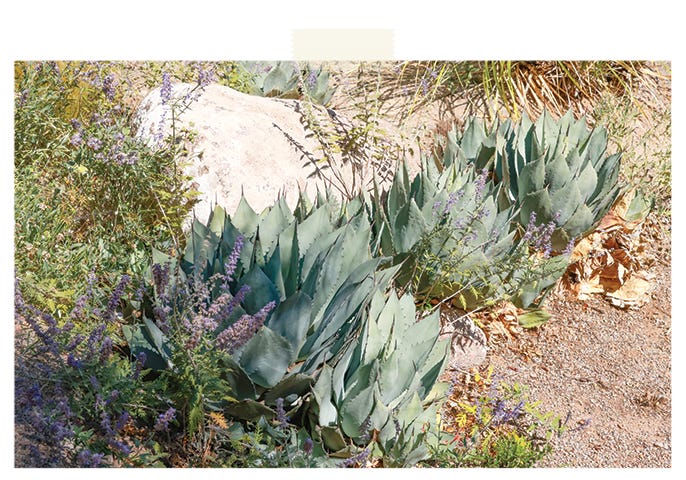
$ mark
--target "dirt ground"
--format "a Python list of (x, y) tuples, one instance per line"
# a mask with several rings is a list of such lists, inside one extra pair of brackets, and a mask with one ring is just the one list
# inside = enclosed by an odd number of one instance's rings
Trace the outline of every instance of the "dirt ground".
[[(505, 383), (517, 382), (529, 386), (530, 399), (541, 401), (541, 410), (554, 412), (564, 418), (569, 413), (568, 431), (555, 441), (553, 453), (543, 459), (538, 467), (634, 467), (671, 468), (671, 371), (671, 267), (669, 263), (658, 263), (650, 270), (655, 276), (650, 300), (643, 306), (624, 310), (617, 308), (598, 295), (582, 302), (562, 293), (556, 293), (546, 302), (546, 310), (554, 316), (545, 324), (491, 350), (488, 360)], [(655, 248), (669, 248), (664, 241)], [(574, 429), (589, 420), (588, 427)]]

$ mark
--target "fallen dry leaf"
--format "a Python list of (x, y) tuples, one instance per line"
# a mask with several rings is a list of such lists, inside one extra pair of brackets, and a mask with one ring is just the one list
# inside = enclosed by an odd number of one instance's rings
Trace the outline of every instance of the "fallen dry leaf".
[(645, 217), (629, 222), (624, 219), (630, 209), (635, 193), (631, 191), (621, 197), (606, 216), (601, 221), (596, 230), (580, 241), (572, 252), (571, 263), (563, 280), (560, 284), (560, 289), (570, 292), (582, 301), (594, 294), (605, 294), (613, 305), (624, 308), (638, 304), (650, 288), (650, 282), (643, 271), (641, 257), (646, 252), (645, 243), (650, 240), (641, 237)]
[(606, 295), (613, 305), (622, 309), (640, 305), (648, 299), (648, 294), (652, 287), (652, 283), (641, 276), (635, 275), (627, 280), (622, 287), (612, 292), (608, 292)]

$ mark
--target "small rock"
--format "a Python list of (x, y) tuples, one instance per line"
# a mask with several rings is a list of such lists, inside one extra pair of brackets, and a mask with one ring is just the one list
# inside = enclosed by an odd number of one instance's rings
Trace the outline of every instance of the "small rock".
[(451, 356), (449, 364), (451, 368), (458, 370), (466, 370), (472, 367), (480, 364), (486, 359), (487, 349), (487, 340), (483, 331), (478, 327), (474, 323), (469, 316), (463, 315), (451, 320), (451, 325), (453, 329), (451, 343)]

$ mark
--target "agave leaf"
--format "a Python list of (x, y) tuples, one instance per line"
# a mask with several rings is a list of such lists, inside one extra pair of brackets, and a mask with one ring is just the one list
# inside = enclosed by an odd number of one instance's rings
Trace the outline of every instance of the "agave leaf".
[(541, 271), (536, 279), (530, 279), (527, 272), (516, 272), (514, 276), (513, 283), (515, 283), (519, 280), (521, 284), (516, 294), (511, 297), (511, 302), (520, 308), (527, 308), (547, 289), (560, 279), (566, 270), (568, 265), (568, 256), (560, 255), (548, 259), (544, 264)]
[(264, 79), (262, 86), (262, 91), (264, 96), (278, 96), (287, 92), (287, 86), (289, 79), (289, 77), (281, 64), (280, 64), (273, 68), (272, 68)]
[(271, 419), (276, 417), (276, 412), (260, 402), (250, 399), (245, 399), (238, 402), (232, 402), (227, 404), (224, 408), (225, 413), (232, 417), (254, 422), (262, 418), (266, 418)]
[(370, 420), (370, 425), (371, 429), (379, 431), (387, 424), (391, 416), (392, 411), (381, 399), (381, 394), (377, 385), (375, 383), (373, 395), (374, 404)]
[(342, 404), (340, 414), (340, 424), (344, 433), (350, 437), (355, 438), (361, 436), (360, 427), (370, 414), (374, 404), (374, 385), (370, 385), (358, 393), (352, 393), (348, 394)]
[(414, 420), (422, 414), (423, 410), (421, 400), (416, 392), (415, 392), (410, 396), (401, 404), (398, 407), (397, 419), (402, 427), (406, 427), (412, 424)]
[(562, 225), (566, 224), (575, 213), (579, 206), (583, 206), (583, 200), (578, 188), (576, 182), (569, 182), (569, 183), (550, 195), (550, 199), (552, 211), (560, 214), (558, 224)]
[[(305, 364), (305, 368), (314, 368), (316, 364), (312, 354), (331, 345), (340, 337), (348, 337), (343, 334), (353, 327), (357, 328), (357, 323), (351, 320), (357, 313), (369, 295), (374, 284), (372, 277), (377, 258), (363, 264), (354, 272), (331, 300), (321, 316), (315, 319), (316, 330), (314, 334), (308, 337), (299, 354), (301, 358), (305, 356), (309, 357)], [(337, 352), (329, 351), (332, 355)]]
[(266, 210), (261, 214), (258, 227), (264, 255), (269, 255), (275, 248), (279, 239), (279, 235), (291, 224), (294, 218), (282, 195), (274, 206)]
[(140, 325), (131, 326), (129, 325), (123, 325), (122, 330), (132, 355), (134, 357), (142, 352), (146, 354), (146, 359), (144, 367), (156, 370), (164, 370), (169, 368), (168, 358), (158, 350), (148, 330)]
[(413, 199), (410, 199), (409, 203), (403, 207), (396, 217), (394, 227), (394, 232), (395, 246), (398, 252), (409, 252), (415, 244), (419, 241), (427, 230), (423, 214)]
[(545, 187), (545, 159), (541, 155), (523, 166), (518, 176), (518, 193), (520, 198), (530, 193), (539, 191)]
[[(381, 292), (376, 292), (369, 307), (368, 320), (366, 324), (367, 331), (363, 342), (364, 346), (364, 354), (362, 360), (363, 364), (371, 363), (375, 358), (379, 358), (379, 355), (386, 345), (391, 335), (391, 330), (393, 325), (394, 309), (393, 305), (384, 304), (384, 299)], [(389, 302), (393, 299), (394, 295), (389, 296)]]
[(333, 427), (325, 426), (321, 429), (320, 433), (323, 442), (329, 451), (338, 452), (342, 450), (347, 449), (347, 444), (345, 440), (338, 429)]
[(523, 198), (521, 202), (520, 221), (521, 225), (527, 225), (529, 221), (531, 213), (535, 211), (539, 223), (543, 223), (553, 218), (553, 213), (551, 200), (547, 190), (543, 189), (538, 191), (530, 193)]
[(483, 122), (479, 119), (475, 117), (470, 117), (461, 139), (460, 146), (467, 160), (473, 162), (477, 157), (483, 142), (486, 138), (484, 131)]
[(340, 404), (347, 393), (345, 382), (345, 379), (348, 368), (352, 359), (354, 348), (348, 348), (343, 354), (336, 364), (333, 371), (331, 385), (332, 383), (332, 391), (334, 400), (336, 404)]
[(639, 221), (645, 219), (648, 214), (654, 205), (654, 200), (648, 201), (642, 192), (636, 189), (633, 193), (633, 197), (627, 210), (624, 216), (626, 221), (631, 222)]
[(322, 268), (316, 283), (316, 294), (313, 298), (313, 312), (318, 312), (328, 304), (347, 277), (361, 262), (369, 257), (370, 230), (369, 225), (364, 216), (356, 217), (363, 222), (352, 221), (344, 227), (342, 233), (330, 249), (326, 264)]
[(395, 402), (400, 396), (406, 392), (417, 372), (417, 367), (415, 363), (411, 358), (407, 361), (412, 354), (404, 354), (399, 350), (393, 350), (390, 355), (381, 365), (379, 379), (379, 387), (382, 401), (393, 408)]
[(248, 285), (250, 289), (245, 296), (243, 303), (243, 307), (248, 313), (252, 315), (256, 313), (266, 305), (273, 301), (278, 305), (280, 298), (280, 294), (279, 290), (276, 286), (262, 270), (259, 266), (255, 265), (241, 278), (236, 290), (238, 290), (244, 285)]
[(267, 391), (264, 397), (265, 403), (269, 405), (275, 405), (278, 398), (282, 398), (287, 402), (292, 402), (295, 398), (291, 399), (291, 397), (301, 397), (310, 391), (314, 383), (314, 379), (312, 376), (296, 373), (287, 376), (272, 388)]
[(607, 147), (607, 131), (603, 128), (595, 128), (592, 133), (584, 152), (588, 157), (594, 166), (597, 168)]
[(558, 156), (547, 162), (545, 169), (545, 174), (549, 191), (552, 194), (570, 182), (571, 178), (570, 170), (566, 160), (563, 156)]
[[(408, 197), (409, 189), (410, 187), (409, 176), (406, 162), (404, 162), (398, 166), (393, 182), (388, 192), (387, 205), (387, 212), (398, 212), (405, 204)], [(393, 221), (392, 214), (389, 215)]]
[[(447, 382), (439, 382), (433, 384), (431, 389), (424, 395), (423, 401), (424, 405), (430, 405), (436, 403), (440, 404), (447, 398), (451, 385)], [(446, 362), (447, 364), (447, 357)]]
[[(579, 237), (593, 227), (595, 220), (593, 213), (586, 205), (581, 204), (575, 213), (564, 223), (564, 230), (570, 239)], [(554, 246), (555, 249), (559, 249), (558, 247)], [(564, 248), (566, 244), (560, 247)]]
[[(317, 242), (306, 249), (301, 243), (299, 247), (301, 252), (305, 252), (302, 259), (301, 276), (303, 280), (302, 290), (314, 297), (317, 287), (318, 280), (324, 268), (324, 260), (329, 254), (330, 250), (342, 234), (343, 229), (338, 229), (318, 238)], [(302, 230), (299, 228), (299, 237), (302, 238)]]
[(421, 387), (417, 392), (426, 404), (428, 396), (434, 388), (439, 377), (445, 370), (449, 359), (450, 342), (447, 340), (440, 340), (434, 344), (433, 348), (430, 353), (426, 357), (418, 372), (420, 379)]
[(596, 188), (598, 181), (597, 173), (591, 164), (589, 162), (577, 177), (575, 182), (581, 194), (581, 202), (587, 203)]
[(256, 232), (259, 221), (259, 215), (252, 209), (243, 195), (242, 195), (234, 215), (230, 219), (234, 226), (246, 236), (251, 237)]
[(616, 183), (619, 171), (619, 161), (621, 157), (621, 153), (620, 153), (609, 156), (598, 171), (598, 176), (599, 182), (589, 200), (593, 203), (597, 199), (602, 199), (616, 189)]
[(219, 238), (222, 234), (227, 216), (225, 210), (221, 206), (217, 205), (212, 211), (207, 225), (210, 232), (211, 232)]
[(311, 320), (312, 299), (303, 292), (296, 292), (295, 294), (285, 299), (272, 314), (266, 324), (276, 333), (287, 339), (290, 343), (294, 353), (298, 353), (304, 343)]
[(239, 364), (255, 384), (267, 388), (275, 386), (283, 377), (294, 357), (290, 344), (287, 340), (267, 327), (262, 327), (234, 356)]
[(584, 166), (590, 162), (581, 158), (578, 151), (574, 149), (569, 152), (565, 157), (569, 169), (570, 175), (572, 178), (576, 177)]
[(319, 425), (324, 427), (336, 424), (338, 417), (338, 413), (332, 401), (332, 384), (333, 368), (326, 364), (322, 368), (318, 378), (312, 390), (314, 396), (319, 408)]
[(248, 399), (255, 399), (257, 395), (255, 386), (241, 366), (229, 355), (225, 355), (221, 361), (225, 368), (222, 377), (229, 384), (231, 393), (239, 400)]
[(300, 252), (298, 242), (297, 224), (295, 221), (291, 226), (282, 232), (279, 238), (279, 254), (281, 261), (281, 275), (283, 279), (284, 288), (286, 297), (290, 296), (296, 293), (300, 280)]

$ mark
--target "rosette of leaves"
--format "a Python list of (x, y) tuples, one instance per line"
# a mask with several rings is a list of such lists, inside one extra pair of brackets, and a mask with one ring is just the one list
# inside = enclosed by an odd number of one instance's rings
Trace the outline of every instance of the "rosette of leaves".
[(514, 255), (517, 245), (510, 227), (514, 209), (498, 211), (496, 200), (498, 191), (482, 172), (477, 174), (473, 168), (458, 169), (456, 164), (448, 165), (441, 171), (433, 159), (425, 158), (420, 172), (410, 181), (406, 165), (400, 166), (388, 191), (384, 193), (375, 192), (367, 200), (369, 214), (373, 224), (374, 246), (379, 254), (392, 257), (394, 264), (400, 266), (397, 283), (402, 286), (410, 284), (417, 296), (427, 299), (453, 297), (462, 308), (471, 308), (496, 298), (501, 298), (508, 293), (507, 279), (512, 277), (516, 259)]
[[(178, 275), (210, 283), (216, 274), (222, 274), (239, 236), (244, 243), (232, 280), (227, 287), (233, 297), (242, 297), (242, 301), (216, 330), (221, 332), (245, 314), (254, 315), (271, 302), (276, 304), (261, 328), (243, 345), (223, 358), (225, 369), (224, 380), (230, 387), (221, 407), (227, 415), (248, 420), (275, 417), (276, 399), (282, 398), (290, 416), (295, 418), (323, 363), (335, 364), (349, 345), (355, 340), (363, 324), (363, 309), (375, 291), (388, 289), (394, 269), (379, 270), (382, 259), (372, 257), (370, 250), (370, 226), (364, 212), (347, 214), (322, 195), (312, 206), (303, 197), (293, 214), (282, 197), (274, 206), (257, 215), (243, 198), (232, 218), (220, 207), (216, 207), (206, 224), (195, 220), (188, 238), (185, 254), (178, 264)], [(150, 368), (173, 368), (168, 361), (170, 344), (154, 320), (154, 299), (149, 299), (143, 310), (143, 323), (128, 335), (131, 352), (146, 351)], [(210, 284), (211, 295), (215, 298), (225, 292), (220, 285)], [(176, 260), (157, 253), (156, 261), (170, 263)]]
[(525, 114), (518, 123), (508, 120), (487, 125), (482, 119), (471, 118), (461, 135), (455, 130), (450, 132), (443, 146), (443, 161), (447, 166), (454, 163), (461, 166), (474, 165), (476, 169), (489, 168), (496, 182), (502, 183), (499, 199), (500, 209), (515, 206), (519, 212), (519, 223), (525, 228), (533, 211), (539, 225), (555, 221), (556, 226), (552, 239), (552, 250), (562, 251), (569, 243), (591, 231), (608, 211), (620, 192), (618, 181), (621, 153), (607, 155), (607, 131), (602, 126), (589, 130), (584, 117), (576, 121), (571, 110), (557, 121), (548, 112), (544, 111), (534, 124)]
[(337, 363), (324, 365), (313, 389), (316, 402), (309, 411), (310, 420), (316, 425), (323, 442), (329, 449), (343, 453), (352, 451), (343, 439), (348, 436), (357, 446), (369, 448), (371, 455), (384, 458), (384, 466), (411, 466), (428, 455), (426, 433), (435, 427), (437, 414), (448, 387), (446, 383), (437, 382), (446, 365), (449, 345), (447, 340), (439, 340), (440, 326), (439, 314), (436, 312), (418, 320), (413, 298), (408, 294), (398, 298), (394, 291), (389, 296), (377, 290), (368, 308), (367, 319), (356, 342), (349, 347)]
[(327, 105), (336, 90), (329, 85), (330, 74), (321, 67), (313, 68), (308, 64), (302, 68), (295, 62), (240, 62), (244, 69), (252, 74), (252, 87), (250, 94), (268, 97), (299, 99), (305, 96), (321, 105)]

